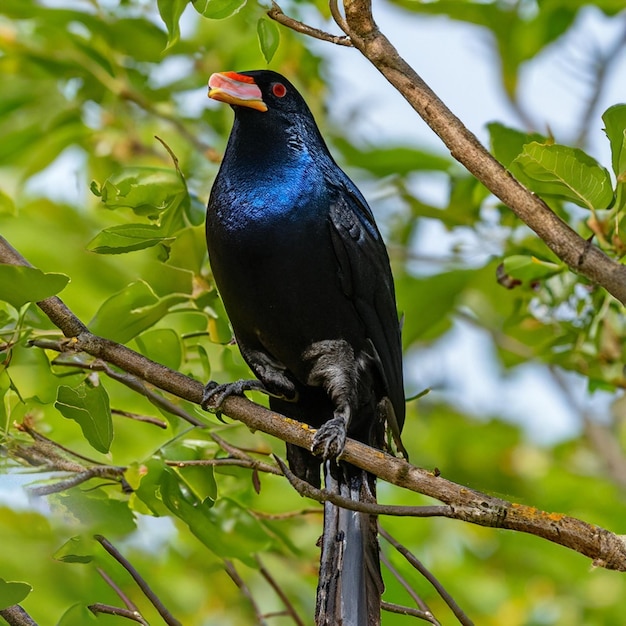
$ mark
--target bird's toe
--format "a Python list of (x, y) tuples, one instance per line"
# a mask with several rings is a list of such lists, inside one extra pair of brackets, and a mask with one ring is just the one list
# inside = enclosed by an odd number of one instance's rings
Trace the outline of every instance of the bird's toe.
[(346, 436), (346, 427), (344, 418), (336, 417), (324, 424), (316, 433), (311, 451), (316, 455), (321, 456), (324, 460), (335, 459), (342, 453), (345, 446)]
[(219, 384), (214, 381), (209, 381), (205, 386), (201, 403), (203, 409), (209, 411), (218, 411), (220, 407), (226, 398), (232, 395), (243, 395), (245, 391), (254, 389), (262, 391), (264, 390), (263, 384), (257, 380), (240, 380), (230, 383)]

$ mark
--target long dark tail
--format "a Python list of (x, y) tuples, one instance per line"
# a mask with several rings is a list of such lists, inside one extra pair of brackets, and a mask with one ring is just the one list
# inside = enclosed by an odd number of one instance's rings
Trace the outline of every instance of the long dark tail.
[[(316, 609), (316, 626), (378, 626), (380, 621), (381, 596), (384, 588), (380, 568), (377, 517), (348, 510), (326, 502), (324, 510), (324, 524)], [(327, 490), (355, 501), (376, 502), (375, 478), (362, 470), (345, 464), (328, 461), (324, 464), (325, 486)]]

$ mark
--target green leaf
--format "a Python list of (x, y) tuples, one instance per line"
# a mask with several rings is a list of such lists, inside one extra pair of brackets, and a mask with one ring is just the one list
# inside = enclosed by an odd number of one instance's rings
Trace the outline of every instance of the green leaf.
[(111, 209), (130, 208), (138, 215), (156, 219), (162, 212), (171, 207), (177, 208), (189, 199), (185, 183), (181, 176), (175, 169), (167, 168), (143, 167), (128, 167), (120, 172), (109, 177), (99, 188), (92, 186), (91, 188), (106, 206)]
[(0, 190), (0, 214), (6, 214), (16, 216), (17, 212), (13, 199), (7, 194), (4, 191)]
[(106, 531), (109, 535), (122, 535), (133, 532), (136, 527), (135, 517), (125, 500), (120, 500), (115, 497), (110, 497), (104, 489), (70, 489), (63, 492), (48, 496), (48, 501), (54, 514), (64, 516), (72, 520), (74, 533), (77, 527), (86, 534), (92, 535)]
[(222, 558), (237, 558), (250, 566), (254, 566), (254, 553), (267, 548), (271, 542), (263, 526), (248, 511), (232, 500), (224, 498), (220, 499), (211, 507), (211, 501), (203, 502), (182, 481), (171, 468), (165, 467), (161, 475), (160, 492), (163, 502), (171, 512), (185, 522), (193, 534), (209, 549)]
[(267, 63), (270, 63), (278, 47), (280, 40), (280, 32), (278, 27), (274, 21), (263, 17), (257, 21), (257, 35), (261, 51)]
[(177, 43), (180, 37), (179, 20), (190, 0), (158, 0), (157, 4), (160, 15), (168, 30), (168, 40), (166, 50), (167, 50)]
[(66, 541), (54, 554), (53, 558), (61, 562), (70, 563), (90, 563), (93, 559), (93, 540), (91, 537), (87, 538), (82, 536), (75, 536)]
[(165, 263), (158, 261), (152, 261), (145, 264), (145, 269), (144, 277), (158, 296), (166, 296), (174, 293), (192, 295), (194, 275), (191, 271)]
[(517, 279), (530, 282), (546, 278), (562, 271), (564, 266), (539, 259), (535, 256), (519, 255), (512, 255), (504, 259), (503, 264), (505, 272), (510, 276)]
[(186, 269), (196, 274), (199, 274), (207, 256), (206, 243), (204, 228), (194, 228), (188, 227), (177, 233), (176, 239), (171, 245), (169, 252), (169, 256), (168, 263), (176, 267)]
[(50, 363), (42, 350), (20, 343), (12, 348), (10, 364), (7, 370), (13, 387), (17, 390), (21, 399), (25, 400), (36, 397), (41, 403), (51, 403), (55, 400), (58, 384), (58, 378), (51, 372)]
[(174, 469), (182, 480), (195, 495), (203, 505), (212, 506), (217, 496), (217, 486), (214, 475), (213, 468), (209, 466), (199, 466), (190, 465), (176, 468)]
[(356, 147), (344, 138), (338, 136), (333, 138), (333, 143), (341, 152), (347, 163), (351, 166), (364, 169), (378, 177), (406, 175), (416, 171), (447, 171), (451, 168), (452, 162), (449, 158), (410, 146), (399, 146), (380, 148), (372, 146), (362, 146)]
[(162, 228), (153, 225), (139, 224), (126, 224), (124, 225), (117, 225), (103, 230), (88, 244), (87, 248), (92, 251), (101, 254), (119, 254), (148, 248), (156, 245), (160, 243), (169, 243), (175, 240), (173, 237), (169, 237), (165, 235)]
[(194, 226), (204, 225), (206, 213), (206, 202), (203, 201), (196, 195), (190, 192), (189, 197), (189, 204), (185, 211), (185, 214), (190, 223)]
[(524, 146), (522, 153), (511, 162), (511, 171), (533, 191), (540, 195), (555, 197), (570, 201), (582, 207), (592, 210), (600, 210), (608, 208), (614, 200), (610, 174), (591, 157), (579, 149), (560, 145), (547, 145), (533, 142)]
[(108, 453), (113, 437), (113, 427), (108, 395), (102, 384), (94, 385), (83, 382), (77, 387), (59, 386), (55, 406), (63, 416), (78, 423), (86, 439), (98, 452)]
[(38, 302), (58, 293), (69, 283), (69, 277), (59, 273), (45, 273), (38, 269), (30, 267), (4, 264), (0, 264), (0, 299), (7, 302), (17, 309), (29, 302)]
[(140, 477), (140, 481), (130, 499), (130, 503), (133, 508), (145, 514), (150, 514), (156, 517), (167, 515), (169, 510), (162, 501), (160, 487), (162, 476), (167, 467), (161, 459), (154, 458), (139, 467), (138, 473)]
[(617, 178), (626, 183), (626, 104), (617, 104), (606, 110), (602, 117), (605, 124), (605, 132), (610, 142), (612, 158), (612, 168)]
[(185, 295), (175, 294), (162, 298), (158, 297), (147, 283), (143, 281), (135, 281), (121, 291), (107, 299), (101, 306), (89, 325), (92, 332), (118, 342), (125, 343), (160, 320), (168, 311), (170, 307), (187, 299)]
[(543, 136), (538, 133), (526, 133), (506, 126), (497, 122), (493, 122), (486, 125), (490, 134), (491, 147), (493, 155), (504, 167), (508, 168), (513, 160), (522, 152), (525, 145), (534, 142), (545, 144), (548, 142), (548, 138)]
[(6, 609), (8, 607), (18, 604), (26, 598), (32, 590), (32, 586), (25, 582), (11, 581), (6, 581), (0, 577), (0, 610)]
[(616, 192), (616, 198), (617, 208), (622, 210), (626, 204), (626, 104), (619, 104), (611, 107), (603, 114), (602, 118), (605, 124), (605, 131), (610, 142), (612, 158), (612, 167), (617, 179)]
[(192, 3), (197, 12), (209, 19), (224, 19), (230, 17), (240, 11), (246, 3), (246, 0), (192, 0)]
[(464, 287), (473, 276), (473, 272), (469, 270), (458, 270), (422, 278), (416, 278), (406, 275), (396, 278), (399, 310), (403, 313), (404, 320), (402, 333), (404, 345), (409, 345), (419, 339), (431, 339), (440, 335), (448, 329), (451, 323), (451, 315), (454, 311), (457, 300)]
[(155, 330), (147, 331), (138, 336), (135, 340), (142, 354), (154, 361), (176, 370), (180, 367), (182, 361), (183, 347), (180, 338), (176, 332), (171, 329), (157, 329)]

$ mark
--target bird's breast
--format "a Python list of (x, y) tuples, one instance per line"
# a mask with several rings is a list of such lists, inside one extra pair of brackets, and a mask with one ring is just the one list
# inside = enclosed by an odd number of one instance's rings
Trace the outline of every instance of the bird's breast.
[(255, 172), (235, 171), (216, 181), (209, 204), (209, 218), (215, 226), (224, 230), (225, 234), (241, 231), (267, 232), (279, 228), (288, 228), (290, 232), (296, 232), (311, 223), (327, 217), (329, 202), (323, 180), (316, 174), (312, 167), (284, 167), (279, 169), (268, 169)]

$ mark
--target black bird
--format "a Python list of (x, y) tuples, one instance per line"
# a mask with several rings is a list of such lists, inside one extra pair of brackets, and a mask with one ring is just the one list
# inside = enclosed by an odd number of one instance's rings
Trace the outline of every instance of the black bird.
[[(375, 478), (360, 469), (337, 461), (347, 436), (382, 449), (387, 428), (399, 450), (405, 453), (399, 438), (405, 415), (400, 328), (388, 255), (370, 209), (361, 193), (333, 159), (303, 98), (288, 80), (271, 70), (214, 73), (209, 80), (209, 97), (232, 105), (236, 115), (226, 151), (209, 199), (206, 228), (210, 264), (240, 350), (258, 380), (207, 385), (203, 406), (216, 409), (227, 395), (257, 388), (269, 394), (271, 409), (318, 428), (312, 452), (287, 444), (287, 457), (293, 473), (319, 487), (322, 458), (326, 488), (354, 500), (375, 501)], [(326, 504), (316, 612), (316, 625), (379, 625), (382, 587), (376, 517)]]

